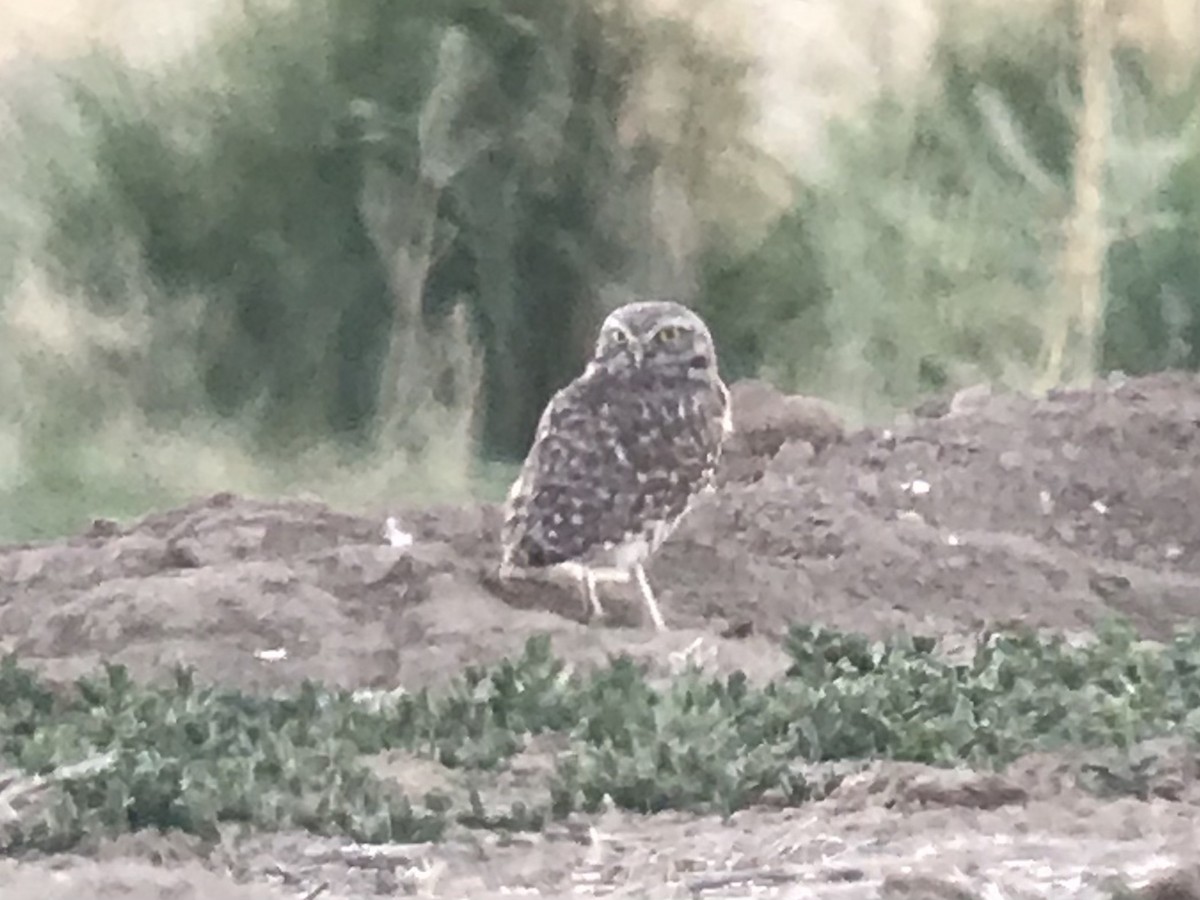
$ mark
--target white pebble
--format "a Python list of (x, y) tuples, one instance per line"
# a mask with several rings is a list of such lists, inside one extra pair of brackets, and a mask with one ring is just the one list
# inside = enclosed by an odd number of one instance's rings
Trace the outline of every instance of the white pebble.
[(393, 547), (406, 547), (411, 546), (414, 542), (413, 535), (400, 529), (399, 524), (395, 517), (389, 516), (386, 521), (384, 531), (385, 537), (389, 545)]
[(931, 489), (931, 485), (926, 481), (922, 479), (914, 479), (913, 481), (904, 483), (901, 488), (917, 496), (928, 494)]

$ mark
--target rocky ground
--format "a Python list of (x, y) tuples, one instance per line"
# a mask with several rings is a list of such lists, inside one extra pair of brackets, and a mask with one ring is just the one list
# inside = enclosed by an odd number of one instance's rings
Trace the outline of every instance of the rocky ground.
[[(105, 660), (125, 663), (140, 676), (156, 677), (183, 661), (205, 678), (256, 690), (287, 686), (307, 677), (350, 687), (433, 686), (472, 664), (518, 653), (529, 635), (549, 631), (558, 654), (583, 665), (621, 650), (660, 668), (686, 649), (701, 649), (709, 665), (769, 678), (787, 665), (779, 640), (793, 621), (815, 622), (882, 636), (904, 629), (962, 641), (987, 625), (1014, 620), (1080, 635), (1114, 612), (1128, 617), (1147, 636), (1166, 636), (1200, 607), (1200, 380), (1174, 375), (1109, 383), (1039, 399), (972, 391), (924, 407), (884, 429), (846, 430), (833, 412), (815, 401), (780, 397), (761, 384), (737, 386), (738, 429), (719, 491), (698, 508), (649, 569), (671, 632), (655, 634), (635, 594), (618, 585), (606, 588), (610, 621), (588, 622), (580, 594), (562, 588), (495, 581), (497, 509), (483, 506), (389, 511), (415, 540), (408, 548), (385, 542), (382, 518), (353, 517), (318, 504), (215, 496), (129, 524), (97, 521), (87, 533), (61, 542), (0, 548), (0, 643), (57, 680), (73, 678)], [(409, 894), (480, 898), (514, 895), (885, 897), (1100, 897), (1111, 875), (1146, 883), (1184, 866), (1154, 896), (1193, 896), (1200, 804), (1189, 765), (1180, 762), (1177, 789), (1144, 799), (1103, 799), (1074, 785), (1068, 760), (1039, 756), (995, 777), (882, 763), (846, 781), (827, 799), (793, 810), (745, 810), (727, 821), (676, 814), (642, 818), (611, 812), (584, 834), (569, 829), (505, 842), (484, 837), (433, 847), (392, 848), (381, 858), (345, 844), (302, 835), (262, 836), (203, 851), (182, 838), (134, 836), (88, 855), (0, 861), (0, 897), (342, 898)], [(398, 779), (439, 778), (406, 760), (394, 765)]]

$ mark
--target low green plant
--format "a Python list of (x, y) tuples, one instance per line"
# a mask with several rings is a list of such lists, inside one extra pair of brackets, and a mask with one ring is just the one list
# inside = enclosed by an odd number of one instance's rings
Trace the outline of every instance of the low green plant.
[(354, 729), (351, 705), (308, 684), (292, 699), (264, 699), (196, 685), (190, 673), (181, 669), (167, 686), (144, 686), (133, 683), (122, 666), (107, 666), (101, 674), (78, 680), (72, 690), (58, 695), (8, 658), (0, 667), (0, 748), (5, 756), (30, 773), (51, 773), (65, 764), (105, 752), (113, 753), (112, 763), (85, 777), (64, 781), (54, 800), (9, 836), (9, 847), (32, 845), (50, 849), (69, 847), (85, 836), (168, 827), (214, 838), (220, 823), (242, 822), (266, 829), (305, 828), (321, 834), (344, 834), (363, 841), (424, 840), (439, 838), (446, 823), (441, 815), (416, 811), (393, 786), (375, 777), (359, 762), (360, 746)]
[[(812, 781), (818, 763), (881, 758), (998, 769), (1025, 752), (1076, 747), (1126, 751), (1145, 739), (1169, 734), (1192, 740), (1200, 729), (1200, 633), (1184, 630), (1166, 644), (1143, 642), (1125, 623), (1110, 623), (1088, 644), (1016, 629), (981, 635), (969, 659), (951, 660), (936, 654), (933, 640), (903, 636), (885, 642), (815, 627), (795, 627), (786, 645), (794, 663), (778, 680), (756, 686), (740, 672), (717, 677), (692, 667), (661, 684), (626, 656), (588, 673), (569, 670), (544, 636), (529, 640), (522, 655), (488, 668), (471, 667), (445, 691), (384, 696), (368, 703), (359, 695), (305, 683), (292, 695), (256, 696), (199, 684), (183, 669), (166, 684), (136, 684), (119, 665), (57, 691), (11, 657), (0, 664), (0, 758), (29, 773), (50, 773), (99, 754), (111, 754), (111, 764), (62, 781), (49, 803), (6, 833), (8, 846), (67, 847), (89, 834), (172, 827), (208, 836), (230, 821), (266, 829), (301, 828), (368, 841), (438, 839), (449, 824), (511, 830), (539, 829), (549, 817), (612, 804), (640, 812), (677, 809), (728, 813), (756, 802), (800, 803), (830, 786)], [(480, 785), (541, 733), (563, 741), (543, 796), (490, 810), (475, 788), (463, 809), (444, 794), (429, 794), (419, 808), (369, 768), (361, 757), (394, 748), (435, 759), (449, 769), (471, 770)]]

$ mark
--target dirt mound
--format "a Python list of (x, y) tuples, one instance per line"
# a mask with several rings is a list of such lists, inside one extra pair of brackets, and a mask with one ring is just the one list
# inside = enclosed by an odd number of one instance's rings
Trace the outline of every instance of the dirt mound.
[[(73, 678), (104, 660), (126, 663), (140, 676), (162, 675), (175, 663), (193, 664), (201, 678), (257, 689), (315, 679), (346, 686), (422, 686), (519, 650), (531, 634), (549, 631), (559, 654), (580, 665), (621, 650), (664, 671), (689, 657), (760, 676), (778, 673), (787, 662), (777, 640), (793, 621), (819, 622), (880, 635), (898, 629), (965, 638), (974, 629), (1011, 618), (1055, 629), (1083, 630), (1117, 612), (1156, 636), (1192, 619), (1200, 576), (1200, 381), (1174, 374), (1032, 398), (974, 390), (928, 405), (888, 427), (849, 431), (828, 405), (749, 383), (735, 388), (737, 426), (717, 493), (700, 505), (650, 567), (671, 632), (654, 633), (633, 590), (606, 586), (610, 622), (588, 623), (582, 594), (569, 588), (496, 581), (498, 510), (488, 505), (392, 511), (414, 542), (394, 548), (385, 538), (384, 519), (343, 514), (317, 503), (261, 501), (221, 494), (126, 525), (103, 521), (68, 541), (0, 548), (0, 650), (14, 650), (54, 678)], [(1104, 896), (1101, 873), (1118, 871), (1147, 880), (1181, 863), (1195, 845), (1195, 766), (1164, 764), (1137, 799), (1106, 800), (1072, 786), (1059, 760), (986, 777), (884, 763), (801, 811), (745, 810), (724, 824), (688, 816), (616, 817), (586, 839), (546, 833), (523, 843), (407, 848), (392, 863), (313, 836), (261, 835), (227, 853), (229, 864), (181, 857), (167, 873), (127, 848), (110, 857), (0, 867), (0, 894), (33, 897), (52, 876), (57, 890), (139, 898), (165, 896), (352, 896), (420, 889), (439, 896), (504, 896), (517, 885), (554, 897), (655, 885), (663, 896), (758, 888), (816, 896), (971, 896), (961, 873), (1017, 896)], [(225, 868), (257, 886), (236, 894)]]
[(0, 630), (5, 646), (68, 677), (109, 658), (152, 673), (181, 661), (243, 685), (270, 685), (310, 677), (353, 686), (429, 681), (462, 665), (514, 652), (534, 631), (551, 631), (562, 650), (594, 659), (619, 648), (655, 661), (705, 635), (721, 662), (767, 672), (782, 660), (773, 643), (793, 621), (813, 621), (880, 634), (900, 628), (951, 635), (1012, 618), (1052, 628), (1083, 629), (1115, 611), (1160, 636), (1190, 617), (1200, 588), (1200, 532), (1192, 512), (1200, 507), (1200, 382), (1172, 374), (1056, 394), (1043, 400), (975, 391), (887, 427), (847, 432), (831, 408), (817, 401), (783, 397), (758, 381), (735, 387), (738, 421), (719, 492), (699, 506), (650, 568), (675, 633), (660, 637), (645, 628), (638, 598), (629, 589), (608, 585), (615, 622), (587, 624), (582, 596), (569, 588), (495, 581), (497, 508), (486, 506), (397, 511), (414, 545), (394, 548), (384, 540), (383, 520), (338, 513), (319, 503), (259, 501), (222, 494), (124, 526), (104, 521), (69, 541), (0, 549)]
[(1192, 376), (1170, 375), (1057, 393), (1045, 399), (971, 392), (933, 417), (906, 417), (888, 428), (869, 428), (815, 445), (806, 438), (790, 438), (752, 465), (735, 457), (729, 467), (745, 476), (729, 480), (719, 497), (684, 526), (655, 568), (659, 580), (676, 588), (670, 604), (678, 621), (717, 617), (744, 622), (775, 635), (797, 618), (874, 632), (905, 628), (951, 633), (1010, 618), (1059, 629), (1082, 629), (1115, 612), (1130, 617), (1141, 628), (1157, 636), (1192, 618), (1199, 583), (1200, 437), (1200, 384)]
[[(71, 679), (105, 661), (127, 664), (138, 677), (160, 677), (178, 663), (195, 667), (200, 678), (253, 689), (295, 684), (306, 677), (345, 687), (417, 687), (456, 675), (464, 666), (518, 654), (529, 635), (550, 632), (559, 651), (579, 661), (599, 661), (618, 650), (663, 666), (697, 636), (685, 630), (669, 635), (614, 630), (598, 634), (583, 622), (585, 609), (579, 594), (550, 584), (503, 588), (495, 580), (498, 509), (487, 507), (410, 511), (402, 518), (414, 545), (394, 548), (385, 540), (384, 522), (337, 513), (319, 503), (262, 501), (222, 494), (123, 527), (99, 521), (85, 535), (65, 541), (0, 549), (0, 631), (2, 647), (59, 679)], [(715, 650), (720, 664), (771, 674), (783, 663), (780, 649), (732, 644)]]

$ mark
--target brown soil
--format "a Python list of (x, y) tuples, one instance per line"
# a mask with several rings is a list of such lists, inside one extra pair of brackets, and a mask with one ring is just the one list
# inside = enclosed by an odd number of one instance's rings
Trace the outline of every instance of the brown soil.
[[(319, 504), (216, 496), (127, 525), (99, 521), (85, 534), (62, 542), (0, 548), (0, 650), (13, 650), (57, 680), (71, 678), (106, 660), (128, 664), (138, 675), (156, 678), (178, 662), (194, 665), (201, 677), (253, 689), (284, 687), (307, 677), (354, 688), (435, 685), (463, 667), (519, 652), (528, 635), (549, 631), (559, 654), (582, 665), (622, 650), (662, 670), (697, 640), (710, 666), (768, 678), (786, 665), (779, 640), (792, 621), (817, 622), (882, 636), (903, 629), (960, 641), (987, 624), (1015, 620), (1057, 631), (1084, 632), (1114, 612), (1127, 616), (1146, 634), (1160, 637), (1193, 618), (1200, 591), (1200, 382), (1173, 374), (1033, 399), (971, 390), (882, 428), (848, 431), (829, 408), (748, 382), (735, 390), (738, 427), (719, 492), (696, 509), (649, 570), (672, 632), (655, 635), (634, 592), (607, 585), (608, 622), (587, 622), (582, 595), (566, 587), (496, 581), (495, 507), (391, 510), (416, 542), (396, 549), (383, 540), (383, 519), (344, 515)], [(1141, 799), (1102, 799), (1076, 786), (1068, 762), (1048, 758), (1027, 760), (1000, 778), (895, 765), (877, 765), (849, 779), (827, 799), (795, 810), (747, 810), (727, 821), (678, 815), (640, 818), (610, 812), (595, 823), (504, 843), (483, 834), (437, 847), (392, 848), (382, 861), (354, 848), (304, 835), (241, 837), (214, 851), (171, 838), (134, 837), (89, 855), (0, 864), (2, 897), (302, 897), (326, 883), (327, 899), (415, 893), (451, 897), (500, 897), (525, 887), (556, 898), (586, 892), (657, 896), (722, 896), (921, 897), (994, 896), (1103, 896), (1104, 878), (1119, 872), (1137, 882), (1194, 862), (1200, 815), (1190, 770), (1176, 788)], [(450, 777), (419, 761), (395, 757), (377, 761), (382, 770), (419, 787)], [(1156, 886), (1157, 896), (1181, 896), (1196, 879), (1187, 870)], [(535, 770), (553, 750), (532, 748), (527, 764)], [(287, 658), (268, 662), (255, 653), (279, 648)]]

